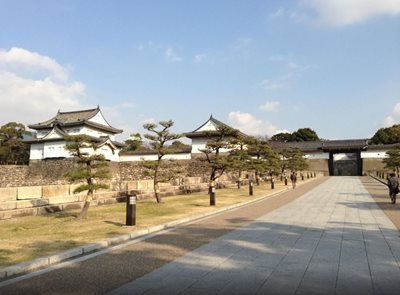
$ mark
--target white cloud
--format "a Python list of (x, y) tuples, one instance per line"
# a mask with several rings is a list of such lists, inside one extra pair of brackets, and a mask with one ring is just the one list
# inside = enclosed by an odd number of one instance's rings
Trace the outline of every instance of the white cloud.
[(64, 67), (59, 64), (53, 59), (47, 56), (41, 55), (38, 53), (29, 51), (25, 49), (14, 47), (7, 51), (0, 49), (0, 69), (12, 71), (27, 71), (31, 72), (44, 71), (48, 73), (50, 77), (60, 80), (65, 81), (68, 79), (68, 72), (65, 67)]
[(400, 116), (400, 103), (397, 103), (394, 108), (392, 112), (393, 112), (394, 115), (399, 116)]
[(229, 113), (229, 119), (230, 123), (233, 127), (238, 129), (243, 132), (250, 135), (265, 135), (272, 136), (275, 134), (282, 132), (288, 132), (285, 130), (281, 130), (277, 127), (269, 122), (257, 118), (251, 114), (238, 111), (234, 111)]
[(9, 50), (0, 50), (0, 100), (1, 104), (0, 113), (0, 123), (3, 124), (11, 121), (15, 121), (27, 124), (36, 123), (48, 119), (56, 113), (58, 109), (65, 110), (77, 109), (81, 108), (81, 99), (85, 97), (85, 87), (82, 83), (70, 80), (67, 69), (61, 65), (55, 60), (47, 56), (21, 48), (12, 48)]
[(268, 90), (275, 89), (279, 89), (286, 88), (285, 82), (284, 84), (283, 81), (276, 80), (272, 80), (264, 79), (260, 84), (264, 89)]
[(386, 116), (383, 121), (382, 124), (384, 127), (389, 127), (394, 125), (395, 124), (399, 124), (400, 120), (400, 102), (396, 103), (392, 110), (391, 114)]
[(267, 101), (267, 102), (260, 106), (259, 108), (262, 110), (270, 112), (276, 112), (280, 106), (280, 102), (278, 101)]
[(390, 115), (386, 117), (383, 122), (384, 127), (390, 127), (394, 125), (395, 123), (396, 125), (396, 119), (392, 116)]
[(207, 55), (203, 53), (199, 53), (201, 54), (196, 54), (193, 59), (193, 62), (197, 64), (202, 62), (206, 59)]
[(167, 47), (165, 50), (165, 57), (166, 61), (171, 63), (180, 62), (183, 60), (175, 51), (172, 47)]
[(269, 14), (269, 18), (273, 19), (278, 18), (284, 15), (285, 13), (285, 9), (281, 7), (281, 8), (278, 9), (274, 12)]
[(400, 15), (400, 0), (303, 0), (303, 3), (315, 11), (317, 15), (317, 21), (324, 25), (333, 26), (342, 26), (365, 22), (373, 17), (385, 15)]

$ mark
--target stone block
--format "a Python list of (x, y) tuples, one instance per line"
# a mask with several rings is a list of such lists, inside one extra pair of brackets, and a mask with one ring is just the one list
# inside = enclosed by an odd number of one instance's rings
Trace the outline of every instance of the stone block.
[(46, 198), (60, 196), (68, 196), (70, 193), (70, 185), (49, 185), (47, 186), (43, 186), (42, 194), (42, 198)]
[(74, 257), (79, 256), (83, 254), (83, 250), (82, 247), (78, 247), (58, 254), (53, 255), (48, 257), (49, 264), (51, 264), (63, 261)]
[(81, 209), (83, 207), (84, 203), (85, 202), (78, 202), (76, 203), (70, 203), (61, 205), (62, 210), (66, 210)]
[(117, 202), (118, 202), (118, 200), (113, 198), (111, 199), (104, 199), (98, 200), (98, 205), (113, 204)]
[(140, 200), (149, 199), (154, 197), (154, 194), (152, 193), (142, 193), (144, 194), (139, 194), (137, 195), (137, 199)]
[(7, 279), (13, 276), (21, 274), (37, 269), (44, 267), (48, 265), (48, 258), (40, 258), (25, 262), (19, 264), (8, 267), (2, 270), (7, 272)]
[(0, 272), (0, 280), (3, 280), (7, 278), (7, 271), (5, 269), (1, 269)]
[(31, 200), (20, 200), (16, 202), (17, 208), (20, 209), (25, 208), (29, 208), (41, 206), (44, 206), (49, 204), (47, 200), (43, 199), (35, 199)]
[(26, 216), (33, 216), (37, 215), (37, 208), (25, 208), (23, 209), (19, 209), (8, 211), (5, 212), (9, 212), (10, 216), (9, 218), (23, 217)]
[(30, 186), (28, 187), (18, 187), (17, 192), (17, 198), (18, 200), (29, 199), (40, 199), (42, 196), (42, 186)]
[(84, 254), (92, 252), (108, 247), (109, 243), (108, 241), (100, 241), (95, 243), (86, 245), (82, 247), (81, 246), (83, 253), (86, 253)]
[(55, 197), (48, 198), (49, 205), (50, 204), (57, 204), (70, 203), (77, 202), (81, 201), (81, 196), (77, 195), (73, 195), (69, 196), (65, 196)]
[(115, 198), (118, 194), (119, 193), (113, 192), (101, 192), (97, 193), (97, 191), (94, 196), (94, 198), (98, 200), (103, 199)]
[(186, 178), (185, 179), (185, 184), (197, 184), (201, 183), (202, 178), (200, 177), (188, 177)]
[(17, 188), (13, 188), (15, 187), (11, 188), (0, 188), (0, 202), (15, 201), (17, 200)]
[(124, 234), (126, 235), (122, 235), (114, 238), (108, 239), (109, 246), (110, 245), (114, 245), (122, 243), (126, 241), (130, 240), (130, 234)]
[(131, 239), (134, 239), (145, 235), (149, 233), (149, 230), (147, 229), (141, 229), (143, 230), (138, 230), (131, 233), (130, 234)]
[(152, 233), (160, 231), (165, 229), (166, 227), (166, 225), (162, 224), (161, 225), (157, 225), (155, 226), (149, 227), (149, 233)]
[(13, 211), (0, 211), (0, 220), (3, 220), (12, 218), (12, 214), (10, 213)]
[(127, 187), (128, 191), (133, 190), (138, 190), (138, 181), (128, 181), (127, 183)]
[(0, 205), (0, 211), (3, 210), (12, 210), (17, 208), (17, 201), (10, 201), (6, 202), (1, 202)]
[(82, 184), (71, 184), (69, 189), (71, 197), (73, 195), (86, 195), (87, 193), (87, 191), (85, 191), (78, 193), (75, 194), (74, 191), (75, 189), (81, 185)]
[(152, 188), (153, 186), (153, 181), (151, 180), (140, 180), (138, 181), (137, 182), (137, 189), (140, 190), (148, 190)]

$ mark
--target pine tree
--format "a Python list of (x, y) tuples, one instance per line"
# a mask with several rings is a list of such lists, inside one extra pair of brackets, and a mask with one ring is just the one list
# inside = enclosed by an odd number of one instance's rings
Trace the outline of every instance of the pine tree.
[(215, 183), (217, 179), (223, 175), (226, 170), (230, 167), (232, 163), (230, 157), (226, 155), (220, 154), (225, 151), (226, 152), (232, 148), (231, 139), (237, 137), (239, 132), (237, 130), (227, 126), (221, 125), (223, 126), (218, 126), (216, 131), (209, 131), (203, 132), (208, 139), (205, 149), (199, 150), (205, 155), (205, 159), (204, 159), (211, 169), (210, 173), (209, 182), (210, 206), (215, 206)]
[(23, 142), (24, 135), (30, 135), (31, 133), (27, 131), (24, 125), (20, 123), (10, 122), (0, 127), (0, 164), (27, 164), (29, 161), (29, 145)]
[(288, 168), (293, 171), (302, 171), (308, 169), (308, 162), (306, 158), (304, 158), (304, 153), (302, 152), (297, 148), (293, 148), (293, 149), (286, 150), (286, 155), (285, 153), (286, 161), (286, 168)]
[(87, 191), (84, 205), (80, 213), (77, 218), (78, 219), (86, 218), (88, 210), (93, 199), (95, 190), (108, 188), (109, 186), (106, 184), (98, 182), (111, 178), (108, 163), (104, 156), (95, 154), (97, 146), (96, 143), (92, 137), (85, 135), (76, 135), (74, 136), (68, 135), (64, 137), (67, 142), (66, 148), (73, 156), (77, 158), (77, 162), (78, 166), (72, 171), (69, 172), (65, 175), (68, 180), (72, 182), (77, 181), (84, 181), (85, 183), (80, 185), (74, 189), (73, 193), (77, 193)]
[(384, 161), (381, 161), (385, 164), (385, 168), (394, 169), (396, 172), (397, 177), (399, 177), (400, 163), (400, 148), (397, 148), (390, 150), (386, 153), (387, 155), (387, 157), (382, 160)]
[(153, 178), (153, 187), (155, 196), (157, 203), (161, 203), (162, 199), (160, 193), (158, 184), (163, 181), (167, 181), (173, 178), (179, 171), (175, 169), (171, 169), (170, 171), (165, 171), (161, 176), (160, 171), (162, 164), (163, 156), (173, 149), (165, 144), (168, 142), (175, 140), (183, 136), (180, 134), (171, 133), (170, 129), (175, 123), (171, 120), (167, 121), (160, 121), (159, 124), (161, 127), (161, 129), (157, 130), (158, 125), (153, 123), (148, 123), (143, 125), (143, 128), (152, 133), (143, 135), (144, 137), (150, 141), (150, 145), (157, 154), (157, 160), (153, 161), (144, 161), (143, 164), (146, 169), (147, 167), (147, 174)]
[(260, 185), (259, 177), (261, 173), (268, 173), (270, 174), (279, 169), (280, 162), (279, 155), (272, 149), (270, 147), (266, 141), (258, 138), (250, 138), (248, 141), (248, 152), (252, 157), (249, 165), (250, 169), (254, 171), (256, 183), (258, 185)]
[(239, 134), (237, 137), (230, 139), (230, 144), (232, 148), (229, 153), (229, 159), (230, 166), (229, 170), (237, 174), (237, 186), (239, 190), (241, 187), (241, 181), (242, 173), (249, 167), (249, 163), (251, 158), (247, 150), (247, 144), (248, 142), (245, 136)]

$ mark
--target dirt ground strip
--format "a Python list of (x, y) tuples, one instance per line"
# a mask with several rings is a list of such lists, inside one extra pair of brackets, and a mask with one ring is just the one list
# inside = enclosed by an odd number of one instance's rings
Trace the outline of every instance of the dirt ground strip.
[(389, 218), (396, 227), (400, 230), (400, 195), (397, 196), (397, 204), (391, 204), (388, 188), (380, 182), (370, 177), (361, 177), (361, 182), (378, 205), (384, 212)]
[(0, 288), (0, 294), (103, 294), (148, 273), (217, 238), (232, 230), (245, 225), (263, 215), (292, 201), (327, 180), (327, 177), (322, 177), (274, 197), (231, 211), (187, 225), (179, 227), (173, 230), (161, 234), (138, 243), (129, 245), (120, 249), (101, 255), (85, 261), (73, 263), (67, 267), (36, 276), (17, 283)]

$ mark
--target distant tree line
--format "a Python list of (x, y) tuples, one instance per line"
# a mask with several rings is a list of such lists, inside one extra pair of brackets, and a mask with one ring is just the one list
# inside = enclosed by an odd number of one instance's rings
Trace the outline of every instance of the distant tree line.
[(292, 133), (279, 133), (271, 137), (272, 142), (273, 141), (284, 142), (293, 142), (312, 141), (316, 141), (320, 140), (320, 139), (315, 131), (310, 128), (301, 128), (296, 131)]
[(29, 163), (29, 145), (25, 144), (23, 141), (24, 136), (31, 134), (28, 132), (23, 124), (14, 122), (10, 122), (0, 127), (0, 164), (25, 164)]
[(392, 126), (385, 128), (380, 128), (374, 135), (370, 140), (371, 145), (372, 144), (393, 144), (400, 143), (400, 124), (396, 124)]

